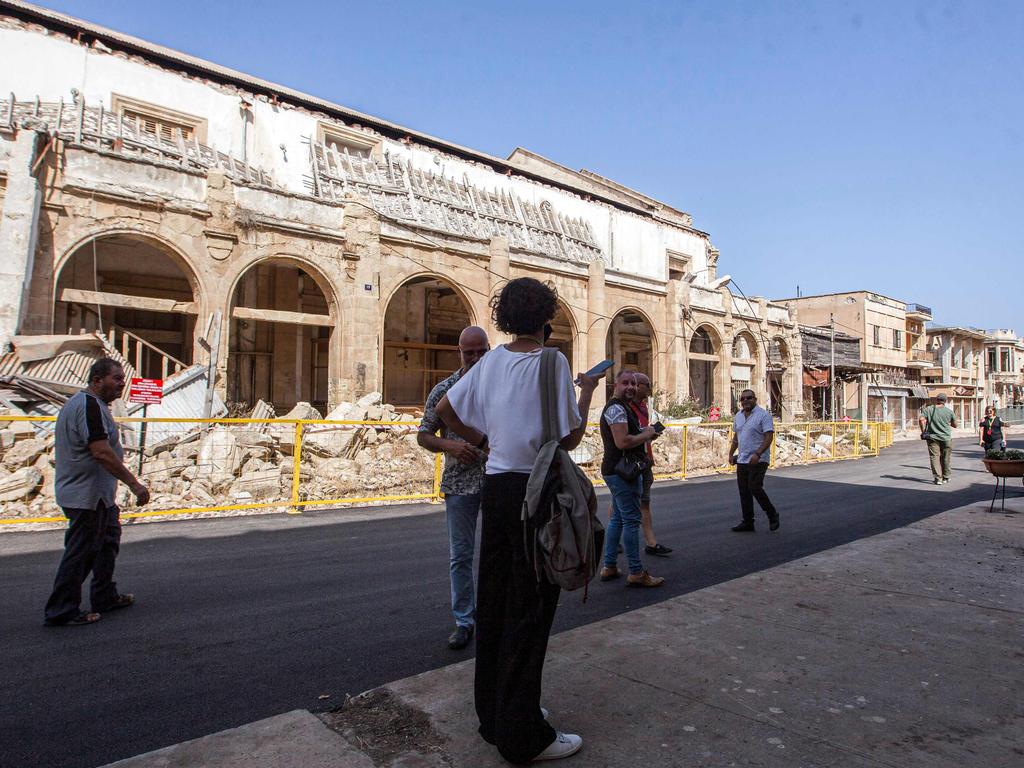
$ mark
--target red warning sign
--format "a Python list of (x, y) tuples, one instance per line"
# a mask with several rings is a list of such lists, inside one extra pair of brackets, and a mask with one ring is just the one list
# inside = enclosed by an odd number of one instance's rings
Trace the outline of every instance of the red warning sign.
[(134, 403), (151, 404), (160, 404), (162, 400), (163, 384), (163, 379), (132, 378), (130, 383), (129, 392), (129, 401)]

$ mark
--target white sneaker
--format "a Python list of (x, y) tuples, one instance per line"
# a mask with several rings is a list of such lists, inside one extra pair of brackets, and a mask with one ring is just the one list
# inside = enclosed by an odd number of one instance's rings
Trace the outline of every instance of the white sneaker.
[(582, 738), (574, 734), (566, 734), (561, 732), (557, 732), (556, 739), (542, 752), (534, 758), (534, 761), (551, 760), (559, 759), (568, 757), (579, 751), (582, 746)]

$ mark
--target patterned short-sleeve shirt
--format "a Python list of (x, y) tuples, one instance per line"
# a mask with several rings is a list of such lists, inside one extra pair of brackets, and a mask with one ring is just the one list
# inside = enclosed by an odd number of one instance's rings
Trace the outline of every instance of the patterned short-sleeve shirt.
[[(480, 493), (482, 489), (486, 460), (483, 456), (477, 464), (465, 464), (446, 454), (440, 489), (443, 493), (450, 495), (467, 495)], [(461, 370), (457, 370), (453, 374), (437, 384), (431, 391), (427, 399), (419, 431), (434, 434), (443, 427), (445, 439), (465, 441), (449, 429), (436, 414), (436, 407), (445, 394), (461, 377)]]

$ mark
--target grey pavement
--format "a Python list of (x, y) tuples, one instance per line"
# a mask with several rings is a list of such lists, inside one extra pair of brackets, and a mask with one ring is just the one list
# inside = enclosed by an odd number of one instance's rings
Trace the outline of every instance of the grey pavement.
[[(988, 513), (988, 499), (947, 511), (911, 524), (558, 634), (552, 638), (546, 670), (544, 703), (556, 728), (583, 735), (584, 749), (564, 764), (583, 766), (842, 766), (1019, 768), (1024, 762), (1024, 541), (1024, 499), (1014, 487), (1004, 512)], [(402, 679), (356, 698), (338, 714), (294, 712), (115, 763), (120, 768), (162, 768), (188, 765), (305, 768), (356, 766), (483, 768), (506, 765), (476, 734), (471, 694), (472, 660)], [(597, 584), (594, 591), (622, 589), (620, 584)]]

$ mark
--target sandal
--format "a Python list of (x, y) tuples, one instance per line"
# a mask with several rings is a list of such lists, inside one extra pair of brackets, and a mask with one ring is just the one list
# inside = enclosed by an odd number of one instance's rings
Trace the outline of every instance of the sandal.
[(91, 624), (100, 620), (101, 616), (99, 613), (82, 611), (72, 618), (63, 622), (45, 622), (46, 626), (58, 627), (63, 626), (81, 626)]
[(124, 593), (117, 596), (116, 600), (102, 609), (104, 613), (119, 609), (126, 608), (134, 604), (134, 595), (131, 593)]

